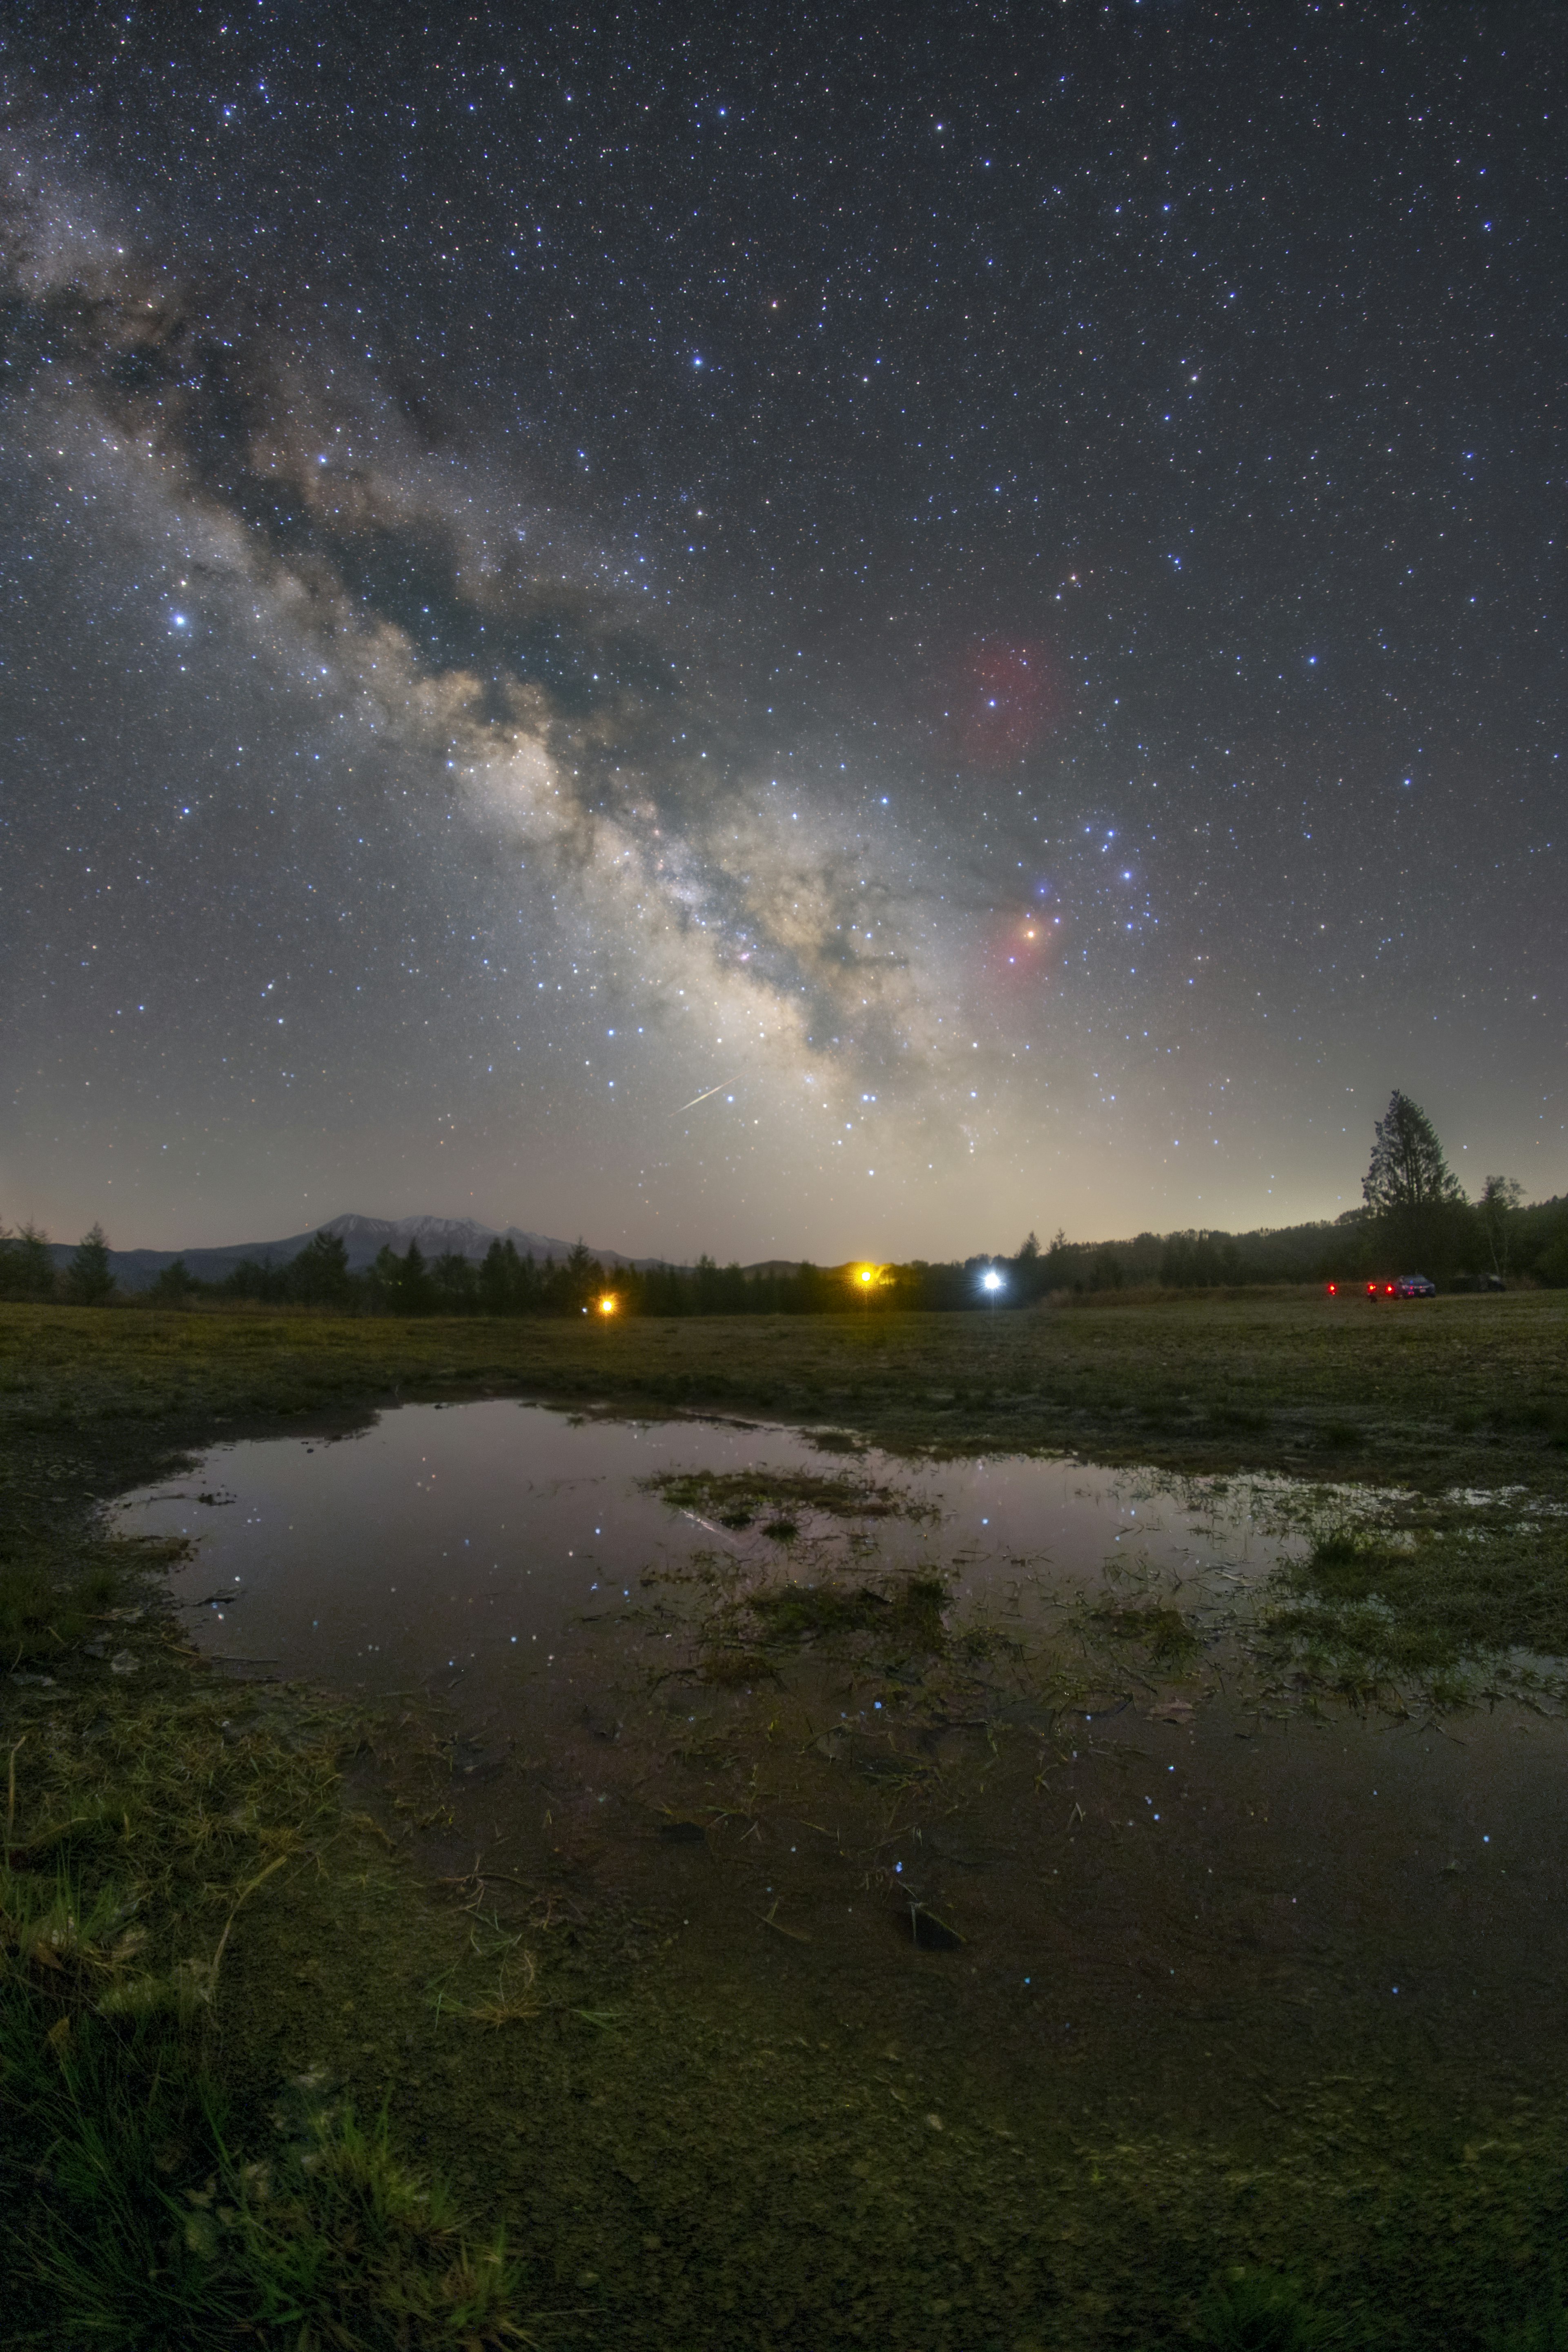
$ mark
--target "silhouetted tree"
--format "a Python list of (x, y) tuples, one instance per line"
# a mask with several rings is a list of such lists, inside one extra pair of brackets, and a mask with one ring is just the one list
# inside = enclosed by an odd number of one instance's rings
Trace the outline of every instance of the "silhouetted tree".
[(1394, 1090), (1384, 1118), (1376, 1122), (1374, 1148), (1362, 1190), (1373, 1215), (1372, 1241), (1381, 1254), (1400, 1263), (1390, 1270), (1423, 1271), (1440, 1280), (1471, 1262), (1483, 1244), (1461, 1187), (1449, 1170), (1432, 1124), (1419, 1106)]
[(401, 1262), (389, 1244), (383, 1244), (368, 1270), (367, 1287), (370, 1303), (374, 1310), (384, 1312), (395, 1311), (401, 1279)]
[(159, 1307), (185, 1309), (197, 1292), (197, 1285), (183, 1257), (179, 1256), (161, 1269), (149, 1292), (150, 1299)]
[(226, 1297), (271, 1304), (280, 1303), (288, 1295), (289, 1268), (273, 1265), (269, 1257), (265, 1260), (241, 1259), (223, 1280), (221, 1289)]
[(295, 1257), (288, 1269), (289, 1294), (304, 1304), (345, 1309), (353, 1300), (353, 1282), (349, 1266), (346, 1244), (342, 1236), (321, 1228)]
[(429, 1276), (437, 1311), (447, 1314), (474, 1312), (479, 1303), (479, 1286), (477, 1270), (471, 1261), (459, 1253), (447, 1252), (437, 1259)]
[(436, 1298), (424, 1255), (416, 1240), (411, 1239), (405, 1255), (397, 1264), (395, 1310), (410, 1316), (434, 1312)]
[(515, 1312), (517, 1255), (512, 1242), (497, 1239), (491, 1242), (478, 1273), (479, 1303), (482, 1312), (492, 1317)]
[(1373, 1151), (1363, 1186), (1365, 1204), (1380, 1216), (1464, 1201), (1462, 1187), (1449, 1171), (1433, 1125), (1420, 1107), (1397, 1090), (1393, 1091), (1384, 1118), (1375, 1122)]
[(57, 1271), (46, 1234), (28, 1222), (14, 1234), (7, 1234), (0, 1227), (0, 1297), (19, 1300), (44, 1301), (55, 1297), (58, 1286)]
[(1479, 1220), (1490, 1253), (1493, 1269), (1500, 1280), (1507, 1275), (1510, 1250), (1510, 1231), (1513, 1216), (1523, 1202), (1523, 1187), (1518, 1180), (1499, 1175), (1487, 1176), (1477, 1206)]
[(594, 1297), (604, 1287), (605, 1276), (603, 1268), (580, 1238), (573, 1246), (554, 1288), (557, 1311), (575, 1313), (591, 1305)]
[(65, 1292), (71, 1303), (79, 1305), (100, 1305), (111, 1296), (117, 1285), (109, 1264), (109, 1245), (100, 1224), (96, 1222), (77, 1245), (66, 1274)]

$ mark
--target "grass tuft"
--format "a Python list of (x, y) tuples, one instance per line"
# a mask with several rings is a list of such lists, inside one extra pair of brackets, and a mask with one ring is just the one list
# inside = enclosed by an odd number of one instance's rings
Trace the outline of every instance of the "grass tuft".
[(768, 1639), (783, 1642), (827, 1637), (873, 1630), (896, 1645), (908, 1642), (930, 1653), (942, 1649), (944, 1639), (943, 1617), (949, 1596), (942, 1580), (931, 1575), (914, 1575), (882, 1589), (865, 1585), (850, 1591), (835, 1585), (786, 1584), (753, 1591), (747, 1601)]
[(1295, 2281), (1271, 2273), (1238, 2270), (1215, 2287), (1200, 2306), (1195, 2324), (1195, 2340), (1205, 2352), (1317, 2352), (1340, 2339), (1340, 2330), (1309, 2300)]
[(1568, 1557), (1560, 1523), (1496, 1510), (1415, 1529), (1372, 1530), (1354, 1526), (1337, 1526), (1321, 1533), (1308, 1559), (1287, 1572), (1282, 1584), (1289, 1598), (1269, 1614), (1268, 1630), (1394, 1676), (1439, 1675), (1468, 1660), (1520, 1649), (1552, 1658), (1568, 1657)]
[[(147, 1696), (101, 1714), (96, 1698), (60, 1697), (13, 1740), (6, 1758), (0, 1924), (0, 2266), (10, 2292), (7, 2343), (107, 2346), (140, 2352), (240, 2345), (357, 2352), (450, 2352), (527, 2342), (515, 2311), (517, 2272), (500, 2239), (475, 2252), (444, 2196), (403, 2169), (381, 2120), (370, 2130), (322, 2098), (279, 2113), (277, 2139), (246, 2161), (236, 2152), (215, 2042), (224, 1955), (247, 1906), (287, 1869), (319, 1867), (336, 1832), (337, 1726), (269, 1719), (242, 1696)], [(502, 1983), (513, 2014), (519, 1989)]]
[(1202, 1645), (1189, 1620), (1171, 1605), (1117, 1602), (1092, 1612), (1093, 1618), (1114, 1640), (1142, 1644), (1154, 1663), (1172, 1664), (1192, 1659)]

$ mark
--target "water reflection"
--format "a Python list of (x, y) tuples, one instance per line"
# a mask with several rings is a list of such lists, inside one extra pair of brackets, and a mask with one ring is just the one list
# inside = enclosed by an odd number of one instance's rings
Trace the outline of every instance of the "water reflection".
[[(564, 1414), (505, 1400), (458, 1405), (405, 1405), (350, 1436), (240, 1441), (216, 1448), (178, 1485), (137, 1490), (119, 1507), (127, 1531), (194, 1540), (196, 1559), (181, 1582), (199, 1644), (209, 1653), (375, 1696), (462, 1680), (473, 1694), (515, 1693), (520, 1677), (557, 1664), (574, 1626), (636, 1603), (638, 1577), (705, 1548), (779, 1575), (821, 1575), (859, 1554), (892, 1572), (939, 1559), (961, 1605), (1013, 1595), (1023, 1574), (1059, 1601), (1121, 1573), (1213, 1600), (1275, 1564), (1283, 1540), (1267, 1533), (1267, 1486), (1214, 1482), (1179, 1499), (1148, 1482), (1054, 1459), (913, 1465), (870, 1451), (835, 1458), (795, 1433), (716, 1422), (650, 1423)], [(672, 1508), (648, 1483), (680, 1472), (821, 1474), (847, 1459), (856, 1486), (897, 1496), (896, 1513), (796, 1510), (789, 1541), (731, 1527), (700, 1503)]]
[[(378, 1698), (412, 1690), (444, 1701), (451, 1735), (399, 1804), (430, 1864), (531, 1935), (597, 1906), (668, 1923), (668, 1979), (723, 2001), (949, 2052), (954, 2070), (997, 2104), (1073, 2095), (1099, 2117), (1164, 2115), (1268, 2135), (1305, 2085), (1375, 2069), (1442, 2102), (1558, 2084), (1564, 2057), (1563, 1723), (1509, 1707), (1446, 1723), (1316, 1708), (1252, 1653), (1247, 1631), (1260, 1586), (1291, 1545), (1267, 1482), (1170, 1486), (1055, 1460), (910, 1464), (868, 1452), (832, 1456), (794, 1433), (715, 1422), (637, 1423), (496, 1402), (400, 1408), (354, 1437), (240, 1443), (216, 1449), (180, 1485), (127, 1497), (122, 1525), (197, 1543), (180, 1584), (205, 1649)], [(814, 1505), (808, 1483), (837, 1469), (847, 1489)], [(942, 1578), (934, 1620), (918, 1585)]]

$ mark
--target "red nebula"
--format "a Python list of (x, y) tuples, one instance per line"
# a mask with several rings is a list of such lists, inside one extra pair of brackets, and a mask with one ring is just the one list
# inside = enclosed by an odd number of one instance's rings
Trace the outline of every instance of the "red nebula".
[(944, 703), (947, 721), (955, 733), (959, 753), (965, 762), (994, 766), (1006, 765), (1021, 756), (1056, 722), (1057, 698), (1046, 650), (1040, 645), (984, 640), (966, 654)]

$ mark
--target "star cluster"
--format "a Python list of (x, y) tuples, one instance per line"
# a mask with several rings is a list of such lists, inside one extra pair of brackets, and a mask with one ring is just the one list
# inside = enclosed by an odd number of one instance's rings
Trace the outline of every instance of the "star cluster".
[(342, 1209), (479, 1214), (653, 1254), (944, 1255), (1049, 1231), (1276, 1223), (1353, 1203), (1374, 1109), (1396, 1083), (1430, 1108), (1462, 1173), (1510, 1165), (1535, 1193), (1563, 1189), (1565, 952), (1557, 840), (1563, 758), (1562, 55), (1546, 11), (1123, 5), (758, 16), (633, 8), (587, 21), (250, 5), (15, 11), (5, 31), (0, 943), (6, 1018), (0, 1213), (170, 1244), (289, 1230)]

